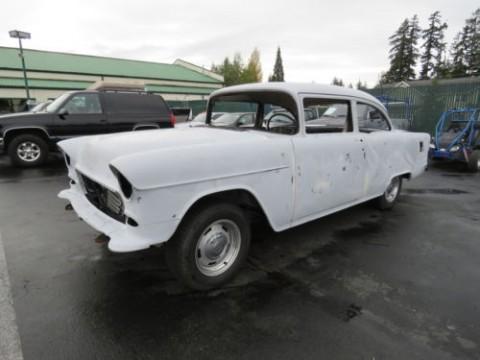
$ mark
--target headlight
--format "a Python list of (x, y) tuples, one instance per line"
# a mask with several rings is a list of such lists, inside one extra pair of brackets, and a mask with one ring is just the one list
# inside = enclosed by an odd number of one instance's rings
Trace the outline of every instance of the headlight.
[(132, 185), (117, 169), (112, 166), (110, 166), (111, 171), (112, 171), (117, 178), (121, 190), (124, 196), (128, 199), (130, 198), (133, 192), (133, 188)]
[(459, 150), (460, 150), (460, 146), (459, 145), (455, 145), (451, 147), (450, 150), (451, 152), (455, 152)]

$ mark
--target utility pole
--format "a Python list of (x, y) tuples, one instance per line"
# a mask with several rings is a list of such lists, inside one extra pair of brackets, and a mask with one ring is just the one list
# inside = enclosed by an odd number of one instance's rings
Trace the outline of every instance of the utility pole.
[(27, 99), (27, 103), (30, 99), (30, 95), (27, 75), (25, 62), (22, 43), (22, 39), (28, 39), (32, 38), (30, 33), (16, 30), (9, 31), (10, 38), (18, 38), (19, 44), (19, 48), (20, 52), (19, 55), (21, 59), (23, 72), (25, 87)]

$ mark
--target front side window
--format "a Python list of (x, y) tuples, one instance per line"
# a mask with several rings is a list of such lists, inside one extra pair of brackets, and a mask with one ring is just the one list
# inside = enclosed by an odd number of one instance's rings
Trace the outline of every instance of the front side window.
[(346, 100), (341, 100), (318, 98), (305, 98), (303, 102), (306, 128), (306, 133), (324, 133), (347, 132), (351, 132), (353, 129), (352, 122), (350, 101)]
[(382, 131), (390, 131), (390, 126), (388, 121), (381, 111), (374, 107), (370, 105), (362, 103), (357, 103), (357, 117), (358, 121), (359, 131), (363, 132)]
[(78, 94), (71, 97), (68, 102), (61, 108), (69, 113), (67, 114), (98, 114), (102, 112), (99, 97), (97, 94)]

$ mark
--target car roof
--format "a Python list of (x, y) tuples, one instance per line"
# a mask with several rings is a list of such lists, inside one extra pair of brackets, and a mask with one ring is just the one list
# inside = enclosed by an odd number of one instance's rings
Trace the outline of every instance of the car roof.
[(226, 87), (215, 91), (211, 93), (210, 97), (214, 97), (238, 92), (255, 91), (282, 91), (288, 93), (294, 97), (300, 94), (316, 94), (321, 95), (344, 96), (352, 97), (369, 101), (375, 103), (382, 108), (385, 109), (383, 104), (373, 96), (363, 91), (340, 86), (308, 83), (275, 82), (270, 82), (266, 83), (255, 83), (238, 85)]

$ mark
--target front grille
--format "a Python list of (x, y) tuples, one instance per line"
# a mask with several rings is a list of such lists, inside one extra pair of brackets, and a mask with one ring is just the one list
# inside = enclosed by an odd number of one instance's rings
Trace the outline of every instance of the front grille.
[(97, 208), (101, 211), (114, 219), (123, 223), (125, 222), (125, 216), (123, 212), (123, 204), (122, 199), (120, 195), (108, 189), (86, 176), (82, 174), (80, 174), (84, 187), (86, 196), (89, 201)]

